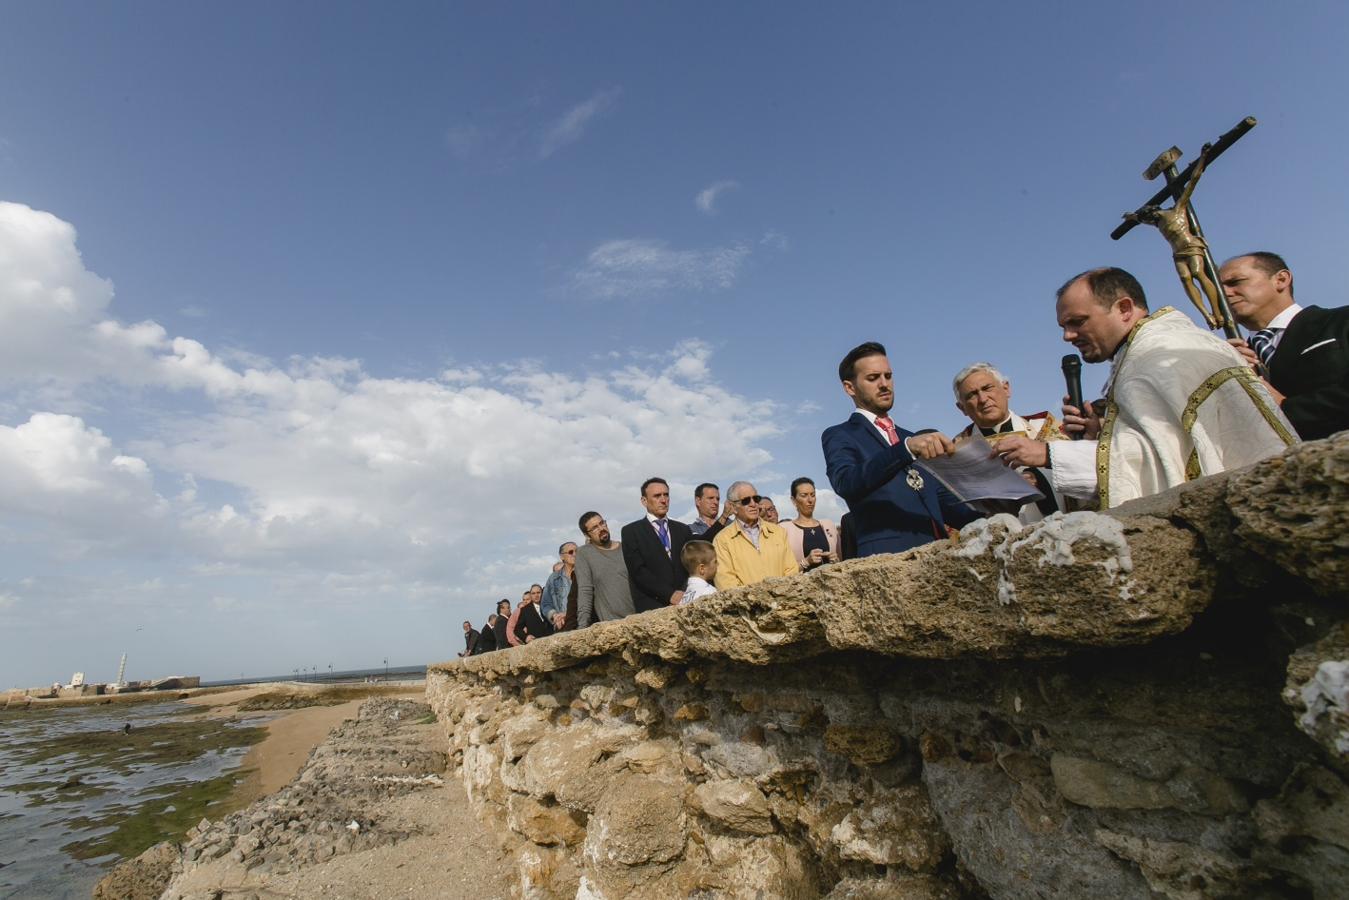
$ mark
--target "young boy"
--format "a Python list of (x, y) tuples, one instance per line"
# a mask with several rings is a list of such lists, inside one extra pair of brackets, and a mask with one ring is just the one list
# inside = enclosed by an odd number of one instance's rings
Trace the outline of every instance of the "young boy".
[(710, 541), (694, 540), (686, 543), (681, 552), (681, 561), (689, 576), (687, 586), (679, 605), (684, 605), (715, 594), (716, 590), (712, 583), (717, 571), (717, 560), (714, 548)]

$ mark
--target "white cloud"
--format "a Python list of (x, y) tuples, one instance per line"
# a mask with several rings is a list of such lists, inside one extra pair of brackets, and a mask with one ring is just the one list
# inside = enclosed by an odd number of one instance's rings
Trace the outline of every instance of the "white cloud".
[(723, 180), (714, 183), (698, 193), (695, 198), (695, 205), (702, 212), (708, 215), (715, 215), (717, 211), (715, 205), (719, 195), (727, 191), (734, 190), (740, 187), (739, 183), (733, 180)]
[(168, 504), (155, 492), (152, 475), (145, 459), (117, 452), (110, 439), (75, 416), (36, 412), (28, 421), (15, 427), (0, 425), (0, 517), (30, 520), (69, 539), (67, 546), (55, 548), (65, 555), (79, 555), (93, 542), (122, 547), (136, 533), (148, 540), (157, 535)]
[[(95, 403), (79, 416), (43, 411), (0, 420), (0, 565), (9, 580), (36, 579), (22, 594), (45, 609), (82, 612), (109, 603), (136, 604), (149, 619), (185, 610), (212, 611), (212, 596), (262, 603), (279, 617), (319, 604), (419, 606), (457, 604), (476, 618), (485, 598), (512, 596), (547, 573), (557, 542), (576, 536), (575, 517), (593, 507), (617, 524), (639, 515), (635, 486), (657, 472), (687, 497), (701, 480), (724, 482), (769, 471), (783, 411), (765, 400), (730, 393), (712, 376), (713, 347), (701, 341), (683, 341), (664, 353), (596, 360), (588, 372), (555, 372), (540, 364), (457, 365), (426, 379), (382, 377), (345, 358), (294, 357), (279, 365), (241, 350), (218, 351), (151, 321), (127, 325), (109, 315), (112, 285), (82, 268), (72, 227), (48, 214), (10, 203), (0, 208), (0, 322), (25, 332), (26, 346), (1, 329), (3, 380), (16, 391), (58, 379), (75, 398), (98, 390), (119, 398), (112, 410)], [(654, 242), (612, 242), (592, 253), (593, 276), (611, 287), (715, 289), (731, 285), (748, 248), (678, 251)], [(92, 566), (103, 559), (106, 570), (70, 572), (64, 564)]]
[(612, 108), (616, 103), (621, 93), (620, 88), (611, 88), (599, 91), (586, 100), (571, 108), (549, 127), (542, 136), (539, 151), (539, 157), (544, 160), (560, 149), (577, 141), (584, 135), (586, 129), (592, 121)]
[(585, 263), (575, 276), (575, 283), (582, 292), (599, 298), (644, 297), (674, 290), (709, 291), (729, 288), (736, 280), (751, 251), (749, 247), (741, 243), (703, 250), (681, 250), (671, 248), (664, 240), (624, 239), (605, 242), (590, 252)]

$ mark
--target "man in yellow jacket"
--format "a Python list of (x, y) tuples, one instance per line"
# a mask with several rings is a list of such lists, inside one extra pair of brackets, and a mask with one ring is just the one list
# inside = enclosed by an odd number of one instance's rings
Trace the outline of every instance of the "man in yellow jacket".
[(791, 550), (786, 534), (780, 526), (761, 519), (759, 505), (764, 498), (758, 495), (753, 484), (738, 480), (728, 490), (727, 494), (735, 516), (734, 521), (715, 536), (714, 543), (718, 565), (715, 583), (717, 590), (756, 583), (770, 577), (797, 575), (801, 570)]

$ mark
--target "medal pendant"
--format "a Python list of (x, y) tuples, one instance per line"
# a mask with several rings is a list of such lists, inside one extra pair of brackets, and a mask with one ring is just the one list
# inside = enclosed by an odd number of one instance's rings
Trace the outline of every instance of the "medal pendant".
[(907, 483), (914, 491), (921, 491), (924, 486), (924, 479), (916, 469), (910, 468), (907, 473), (906, 478)]

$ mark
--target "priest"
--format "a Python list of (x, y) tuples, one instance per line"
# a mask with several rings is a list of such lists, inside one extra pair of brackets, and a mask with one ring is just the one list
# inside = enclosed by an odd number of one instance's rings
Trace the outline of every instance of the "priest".
[[(954, 437), (957, 442), (979, 433), (992, 446), (1017, 436), (1040, 442), (1066, 440), (1055, 417), (1048, 412), (1039, 412), (1023, 417), (1010, 410), (1011, 382), (990, 362), (976, 362), (957, 372), (952, 384), (957, 408), (971, 420), (971, 424)], [(1021, 467), (1021, 474), (1044, 495), (1041, 500), (1018, 504), (1004, 510), (1016, 516), (1025, 525), (1033, 524), (1061, 508), (1047, 471), (1032, 467)]]
[(1119, 267), (1092, 269), (1070, 279), (1057, 292), (1057, 316), (1064, 340), (1074, 345), (1087, 363), (1111, 362), (1102, 409), (1073, 410), (1065, 406), (1065, 430), (1082, 432), (1086, 440), (1047, 444), (1016, 437), (999, 442), (993, 451), (1009, 465), (1049, 467), (1054, 488), (1066, 497), (1095, 500), (1101, 510), (1204, 476), (1238, 468), (1277, 454), (1298, 441), (1295, 432), (1266, 389), (1233, 348), (1169, 306), (1150, 314), (1142, 287), (1134, 277)]

